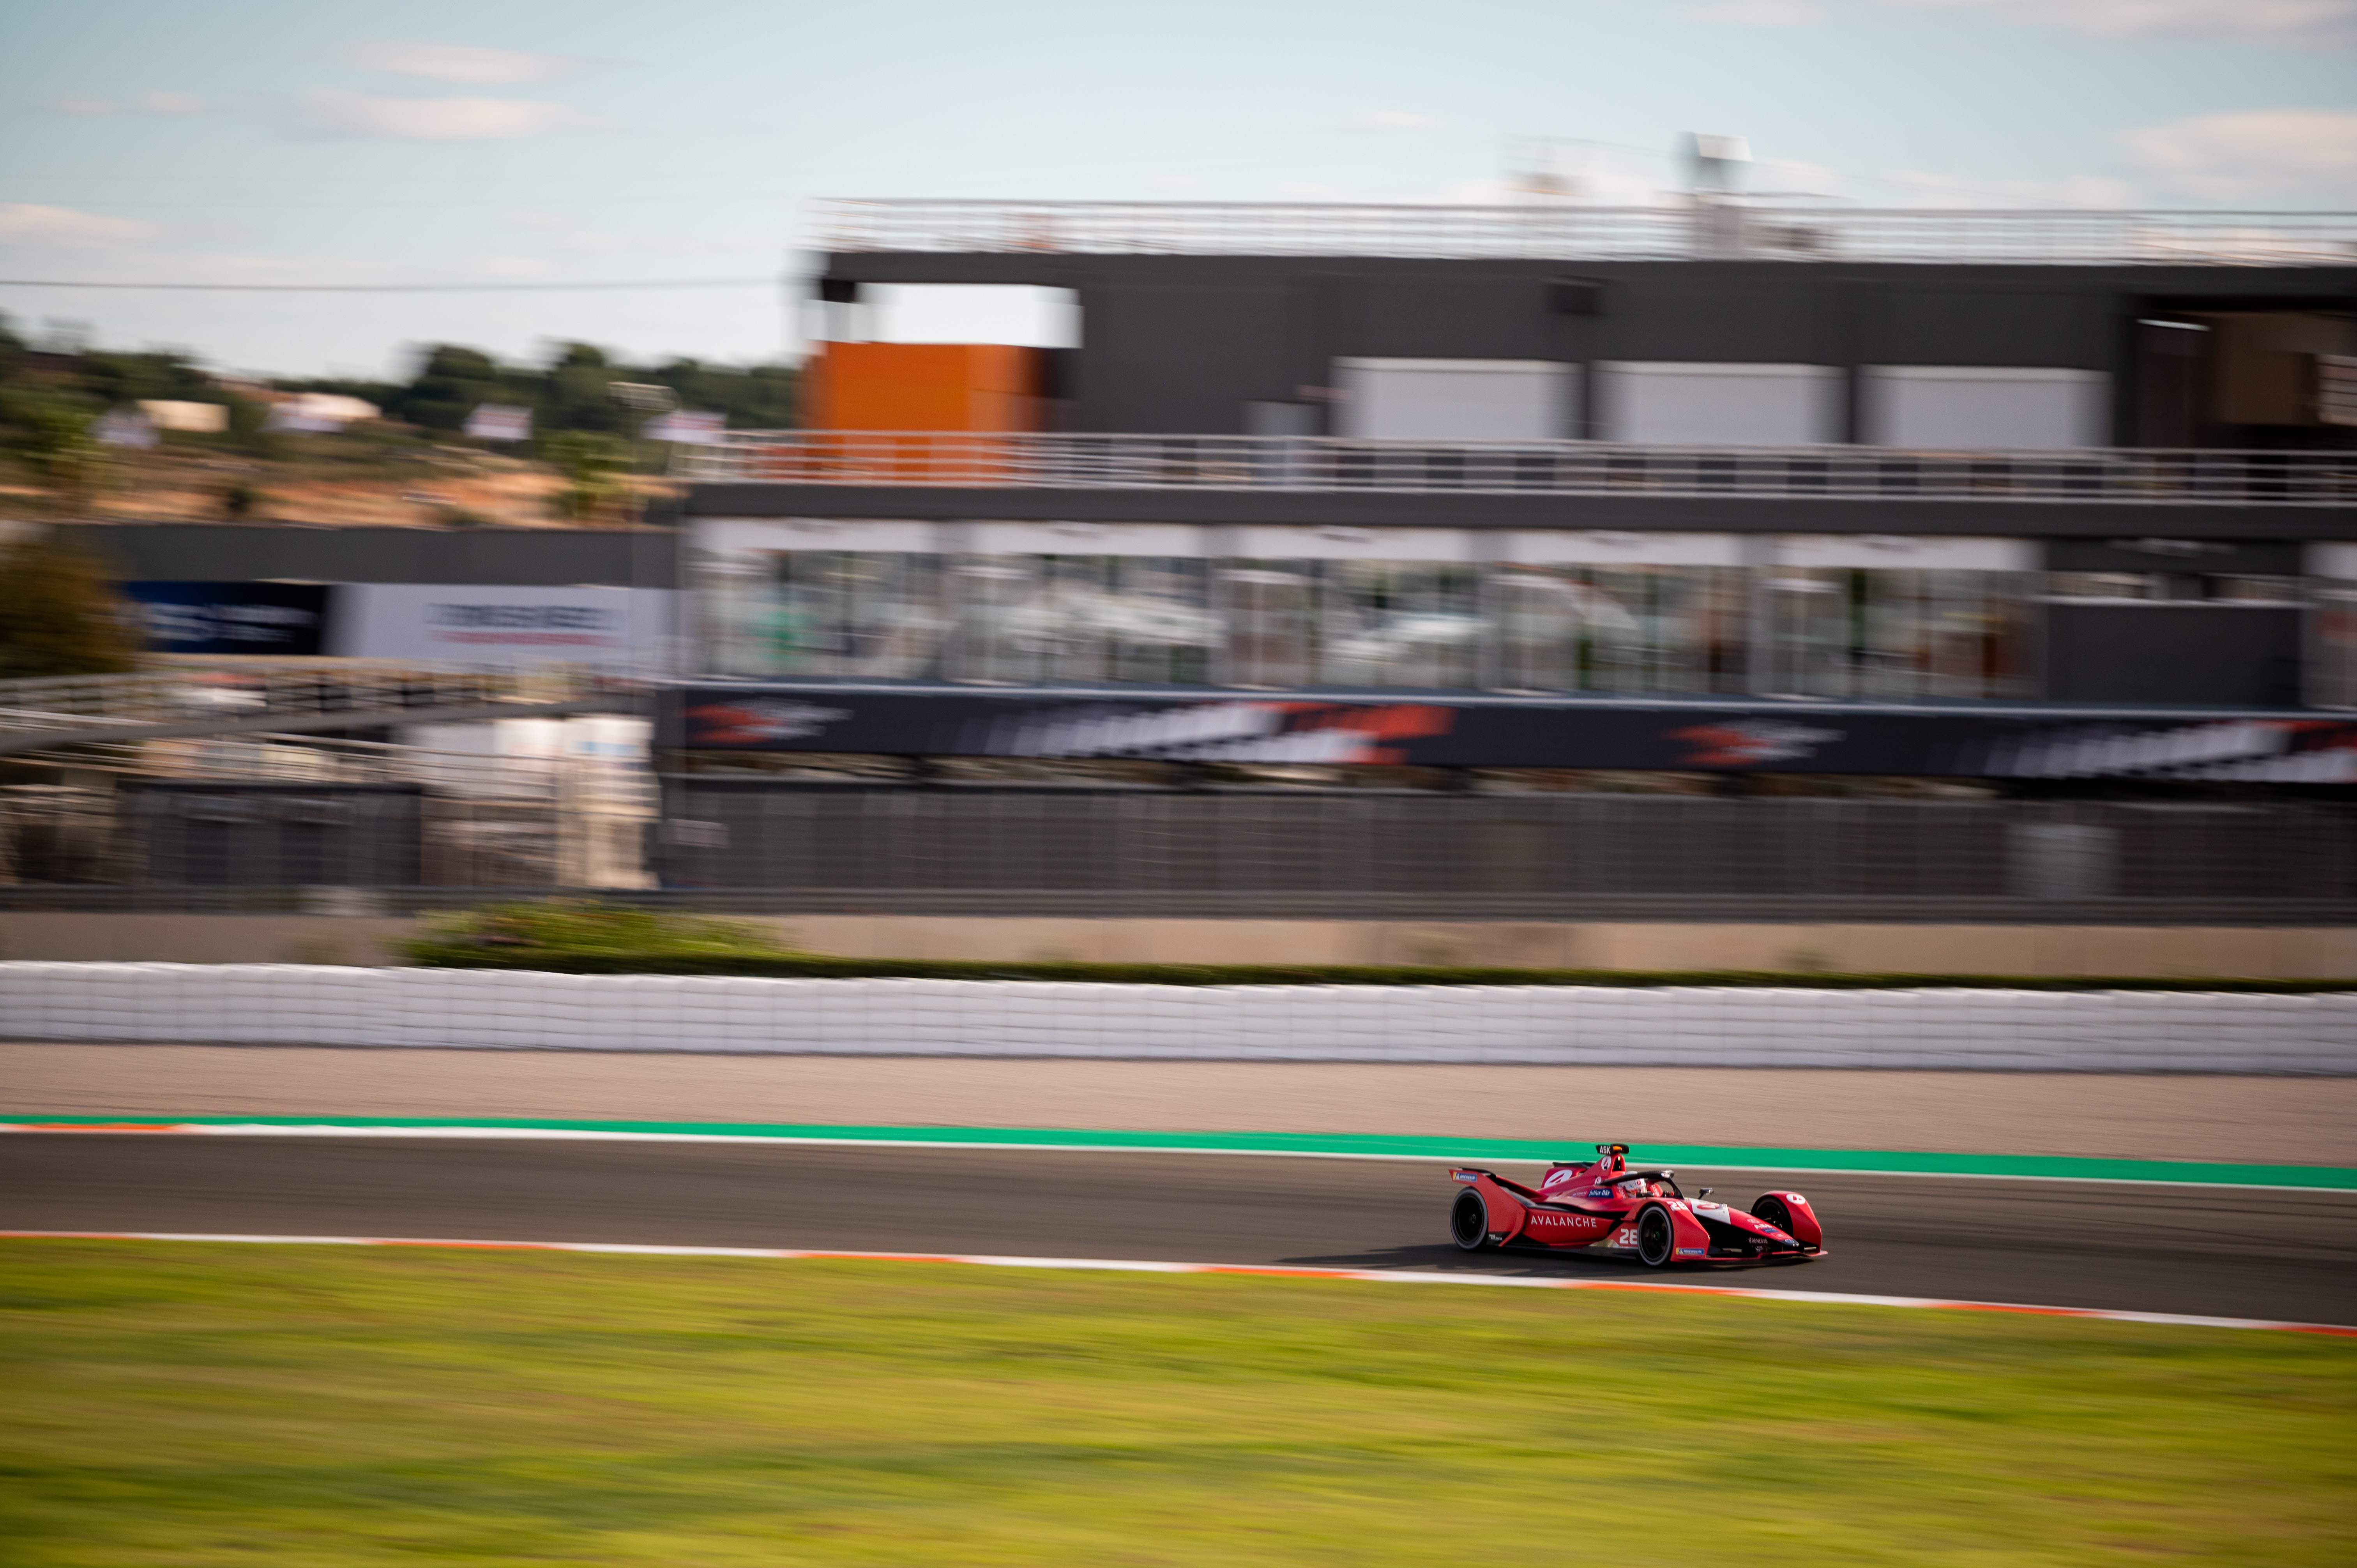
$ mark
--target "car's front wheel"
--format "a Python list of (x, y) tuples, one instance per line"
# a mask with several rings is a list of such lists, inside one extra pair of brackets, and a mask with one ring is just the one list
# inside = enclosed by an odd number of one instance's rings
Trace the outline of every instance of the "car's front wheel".
[(1797, 1239), (1792, 1215), (1788, 1205), (1773, 1193), (1757, 1198), (1751, 1208), (1752, 1216), (1764, 1223)]
[(1452, 1239), (1460, 1250), (1470, 1251), (1479, 1251), (1489, 1245), (1486, 1204), (1478, 1193), (1469, 1189), (1460, 1189), (1451, 1208), (1450, 1225)]
[(1669, 1211), (1658, 1206), (1645, 1208), (1638, 1219), (1637, 1229), (1638, 1256), (1647, 1267), (1660, 1268), (1671, 1262), (1674, 1249), (1674, 1232)]

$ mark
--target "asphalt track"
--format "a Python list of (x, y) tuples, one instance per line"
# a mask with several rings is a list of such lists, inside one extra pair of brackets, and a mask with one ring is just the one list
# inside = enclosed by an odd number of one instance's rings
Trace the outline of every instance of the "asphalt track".
[[(1371, 1269), (1467, 1269), (1593, 1278), (1658, 1277), (1632, 1262), (1578, 1255), (1462, 1254), (1447, 1241), (1445, 1214), (1454, 1189), (1439, 1164), (1248, 1155), (418, 1138), (392, 1139), (43, 1133), (0, 1137), (0, 1229), (547, 1240), (952, 1252)], [(1741, 1271), (1741, 1283), (1790, 1290), (1944, 1297), (2061, 1306), (2357, 1324), (2357, 1194), (1943, 1177), (1715, 1173), (1689, 1167), (1679, 1181), (1745, 1205), (1760, 1190), (1792, 1187), (1808, 1194), (1827, 1226), (1829, 1255), (1801, 1265)], [(1674, 1269), (1670, 1278), (1733, 1278)]]

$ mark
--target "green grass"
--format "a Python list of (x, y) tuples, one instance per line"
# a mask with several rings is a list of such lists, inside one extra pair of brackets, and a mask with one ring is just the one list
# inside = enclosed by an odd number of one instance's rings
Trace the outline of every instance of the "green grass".
[(1303, 1280), (985, 1270), (943, 1265), (22, 1240), (0, 1243), (0, 1556), (13, 1565), (604, 1563), (719, 1568), (760, 1564), (2050, 1564), (2162, 1561), (2340, 1564), (2357, 1559), (2357, 1342), (2282, 1334), (1617, 1293), (1512, 1292)]

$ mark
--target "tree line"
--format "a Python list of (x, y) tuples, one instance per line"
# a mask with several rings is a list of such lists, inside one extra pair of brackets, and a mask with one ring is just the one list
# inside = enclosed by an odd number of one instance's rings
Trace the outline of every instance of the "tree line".
[[(640, 365), (617, 360), (593, 344), (556, 343), (541, 364), (506, 363), (478, 349), (450, 343), (424, 346), (407, 381), (337, 378), (270, 378), (264, 384), (274, 391), (332, 392), (361, 399), (380, 408), (385, 418), (428, 433), (457, 435), (478, 405), (491, 403), (525, 407), (533, 413), (533, 439), (521, 447), (524, 456), (541, 456), (543, 444), (572, 432), (632, 436), (648, 415), (623, 404), (607, 390), (616, 382), (667, 386), (683, 408), (721, 413), (730, 429), (787, 428), (796, 424), (799, 370), (782, 362), (726, 366), (682, 356)], [(227, 404), (231, 446), (257, 434), (267, 411), (263, 403), (223, 384), (195, 355), (178, 349), (107, 350), (88, 347), (36, 347), (0, 316), (0, 424), (20, 453), (56, 444), (60, 426), (84, 425), (107, 410), (150, 399)]]

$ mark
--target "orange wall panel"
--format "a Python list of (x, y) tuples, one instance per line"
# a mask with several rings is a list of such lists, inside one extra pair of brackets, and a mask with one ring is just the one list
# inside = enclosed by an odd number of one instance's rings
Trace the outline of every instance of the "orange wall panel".
[(808, 425), (818, 429), (900, 431), (1028, 431), (1041, 428), (1042, 360), (1040, 350), (1011, 345), (825, 343), (808, 367)]

